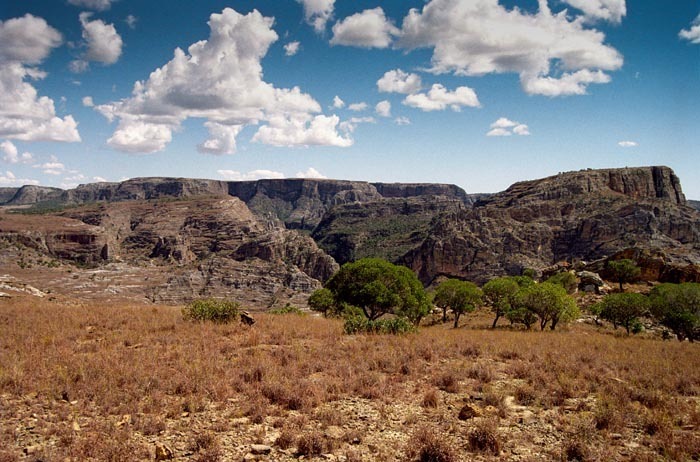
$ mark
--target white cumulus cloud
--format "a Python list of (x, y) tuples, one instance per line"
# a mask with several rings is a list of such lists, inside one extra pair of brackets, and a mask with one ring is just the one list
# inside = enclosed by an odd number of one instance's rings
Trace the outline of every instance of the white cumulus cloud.
[(457, 112), (463, 107), (479, 107), (480, 105), (478, 98), (474, 90), (468, 87), (464, 86), (457, 87), (454, 91), (450, 91), (440, 84), (433, 84), (430, 90), (426, 93), (419, 93), (407, 95), (402, 103), (408, 106), (418, 108), (424, 111), (429, 111), (444, 110), (448, 107)]
[(6, 171), (4, 175), (0, 174), (0, 185), (5, 186), (14, 186), (33, 185), (37, 185), (41, 183), (38, 180), (17, 178), (11, 171)]
[(62, 36), (57, 30), (48, 25), (44, 19), (28, 14), (22, 17), (0, 21), (0, 137), (29, 141), (80, 141), (76, 121), (69, 115), (62, 118), (56, 116), (54, 101), (47, 97), (38, 95), (37, 89), (28, 81), (46, 78), (46, 73), (32, 66), (40, 63), (47, 58), (51, 51), (62, 44)]
[(86, 96), (82, 98), (82, 103), (84, 107), (94, 107), (94, 102), (92, 97), (90, 96)]
[(401, 126), (410, 125), (411, 123), (410, 119), (404, 116), (399, 116), (401, 117), (397, 117), (394, 121), (397, 125)]
[(690, 29), (684, 29), (679, 32), (679, 37), (683, 39), (687, 40), (694, 44), (700, 44), (700, 14), (692, 21)]
[(421, 78), (419, 75), (412, 73), (407, 73), (399, 69), (387, 71), (377, 82), (377, 87), (380, 92), (390, 92), (406, 94), (412, 94), (420, 91), (422, 85)]
[(630, 148), (639, 146), (638, 145), (638, 143), (634, 141), (625, 140), (627, 141), (622, 141), (618, 142), (618, 146), (625, 148)]
[(95, 10), (102, 11), (109, 9), (111, 5), (115, 0), (68, 0), (68, 3), (77, 6), (81, 7)]
[(42, 170), (44, 174), (57, 175), (62, 175), (66, 170), (66, 166), (62, 163), (57, 161), (54, 157), (50, 162), (45, 163), (36, 165), (34, 167)]
[(348, 147), (354, 143), (350, 137), (340, 135), (337, 130), (341, 121), (336, 115), (329, 116), (321, 115), (313, 116), (306, 114), (298, 114), (290, 116), (278, 115), (268, 119), (268, 124), (260, 127), (251, 140), (281, 147), (325, 145), (327, 146)]
[(297, 2), (302, 4), (304, 12), (305, 19), (308, 24), (312, 26), (317, 33), (321, 33), (325, 30), (327, 22), (332, 18), (334, 9), (335, 0), (297, 0)]
[[(585, 93), (590, 83), (607, 83), (610, 79), (606, 72), (620, 69), (624, 59), (617, 50), (605, 43), (605, 34), (595, 29), (587, 28), (580, 16), (570, 20), (565, 13), (552, 14), (546, 0), (538, 0), (539, 8), (533, 15), (517, 8), (509, 10), (496, 0), (430, 0), (421, 10), (411, 9), (403, 21), (400, 37), (395, 45), (404, 49), (432, 48), (431, 71), (435, 73), (453, 73), (457, 75), (478, 76), (494, 73), (518, 73), (523, 88), (527, 93), (554, 96)], [(616, 2), (605, 0), (596, 3), (610, 6)], [(580, 4), (596, 4), (591, 0)]]
[(300, 42), (296, 41), (293, 41), (288, 43), (284, 45), (285, 55), (288, 56), (293, 56), (297, 54), (300, 48)]
[(501, 117), (490, 125), (490, 129), (486, 135), (491, 137), (498, 136), (510, 136), (514, 134), (516, 135), (525, 136), (530, 135), (528, 126), (519, 122), (513, 121), (505, 117)]
[(209, 38), (192, 44), (186, 52), (177, 48), (171, 61), (152, 72), (148, 80), (135, 82), (131, 97), (96, 107), (109, 120), (118, 120), (119, 124), (107, 142), (113, 148), (124, 151), (149, 153), (163, 150), (172, 139), (172, 134), (188, 118), (205, 119), (210, 137), (199, 146), (200, 151), (232, 154), (235, 150), (235, 139), (243, 126), (263, 124), (254, 135), (253, 140), (278, 146), (330, 145), (343, 147), (350, 146), (354, 141), (337, 133), (338, 118), (334, 116), (314, 115), (322, 111), (319, 103), (297, 87), (289, 89), (276, 87), (262, 80), (263, 73), (261, 61), (278, 36), (272, 28), (273, 19), (264, 17), (256, 10), (244, 15), (226, 7), (220, 14), (212, 14), (208, 23), (211, 31)]
[(346, 133), (350, 133), (354, 132), (358, 125), (364, 123), (376, 123), (376, 118), (367, 116), (365, 117), (353, 117), (347, 120), (340, 123), (338, 128), (342, 131)]
[(333, 36), (330, 42), (333, 45), (343, 45), (367, 48), (386, 48), (390, 46), (393, 40), (393, 36), (399, 35), (399, 29), (394, 26), (386, 17), (382, 7), (377, 7), (373, 9), (368, 9), (350, 16), (336, 23), (332, 28)]
[(380, 116), (385, 117), (391, 117), (391, 103), (387, 100), (383, 100), (376, 104), (375, 108), (375, 112)]
[(319, 171), (312, 167), (310, 167), (305, 171), (301, 171), (297, 172), (295, 176), (298, 178), (317, 179), (327, 179), (328, 177), (320, 173)]
[(231, 170), (222, 169), (217, 171), (221, 178), (228, 181), (252, 181), (262, 179), (281, 179), (286, 178), (284, 174), (280, 172), (262, 169), (255, 170), (247, 172), (242, 172)]
[(626, 14), (626, 0), (562, 0), (567, 4), (579, 10), (583, 13), (584, 19), (588, 21), (595, 21), (602, 20), (614, 23), (620, 23), (622, 19)]
[(113, 24), (107, 24), (103, 21), (98, 19), (90, 20), (92, 13), (84, 12), (79, 15), (80, 22), (82, 26), (82, 36), (85, 42), (87, 49), (84, 56), (84, 60), (99, 62), (105, 64), (115, 64), (121, 55), (123, 42), (121, 37), (117, 32)]
[(6, 140), (0, 143), (0, 150), (3, 154), (2, 160), (7, 163), (14, 164), (22, 163), (26, 164), (31, 163), (34, 159), (32, 154), (28, 152), (20, 153), (16, 146), (9, 140)]
[(332, 107), (339, 109), (344, 107), (345, 106), (345, 102), (337, 95), (335, 97), (334, 95)]
[(359, 102), (357, 103), (353, 103), (348, 106), (348, 109), (352, 111), (358, 112), (366, 110), (368, 106), (367, 103), (363, 102)]

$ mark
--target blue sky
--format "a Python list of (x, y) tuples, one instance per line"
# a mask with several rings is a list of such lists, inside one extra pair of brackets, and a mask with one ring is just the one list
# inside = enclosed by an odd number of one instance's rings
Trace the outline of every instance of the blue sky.
[(0, 187), (31, 183), (62, 187), (97, 181), (116, 181), (139, 176), (174, 176), (225, 179), (302, 176), (389, 182), (440, 182), (457, 184), (469, 192), (496, 192), (518, 181), (579, 169), (667, 164), (676, 171), (689, 198), (700, 199), (700, 170), (697, 159), (700, 142), (700, 7), (696, 1), (682, 0), (672, 2), (609, 0), (400, 0), (396, 1), (298, 0), (243, 1), (25, 0), (0, 5)]

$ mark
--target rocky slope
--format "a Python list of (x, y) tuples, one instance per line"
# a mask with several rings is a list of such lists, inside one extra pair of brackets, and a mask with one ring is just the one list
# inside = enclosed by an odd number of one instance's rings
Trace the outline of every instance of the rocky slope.
[(52, 280), (60, 288), (86, 294), (90, 289), (124, 293), (126, 285), (135, 297), (175, 303), (206, 295), (235, 297), (254, 307), (265, 307), (289, 301), (303, 305), (308, 294), (332, 274), (340, 263), (374, 255), (410, 266), (427, 285), (443, 275), (483, 282), (496, 275), (518, 274), (525, 268), (543, 270), (558, 262), (587, 263), (587, 268), (604, 273), (607, 258), (635, 258), (642, 266), (647, 280), (700, 281), (700, 213), (688, 205), (676, 175), (667, 167), (572, 171), (543, 179), (517, 183), (498, 195), (470, 195), (453, 185), (367, 183), (350, 181), (296, 179), (241, 182), (168, 178), (141, 178), (118, 183), (90, 184), (67, 191), (31, 186), (0, 191), (10, 205), (38, 204), (32, 214), (3, 213), (0, 217), (0, 271), (13, 275), (31, 259), (45, 265), (69, 261), (96, 271), (86, 283), (79, 274), (43, 273), (35, 281)]
[(688, 280), (698, 280), (700, 259), (700, 214), (686, 205), (678, 177), (667, 167), (650, 167), (573, 172), (539, 180), (516, 183), (505, 191), (479, 202), (471, 209), (442, 214), (433, 221), (428, 237), (421, 246), (407, 253), (399, 260), (414, 269), (426, 283), (441, 275), (466, 278), (482, 282), (497, 274), (516, 274), (526, 267), (541, 269), (558, 261), (596, 260), (634, 249), (641, 249), (658, 254), (662, 266), (668, 267), (657, 274), (672, 274), (671, 267), (685, 268)]
[(700, 201), (692, 200), (688, 200), (687, 203), (689, 206), (699, 211), (700, 211)]
[(130, 283), (135, 291), (154, 301), (176, 303), (204, 296), (227, 296), (244, 302), (249, 306), (263, 308), (285, 302), (303, 303), (311, 291), (315, 289), (337, 269), (335, 261), (317, 247), (312, 238), (260, 221), (240, 199), (230, 197), (210, 197), (185, 200), (139, 200), (95, 204), (66, 210), (59, 215), (33, 215), (5, 214), (0, 222), (0, 238), (6, 246), (26, 248), (58, 260), (68, 260), (94, 269), (113, 262), (139, 268), (148, 267), (153, 278), (136, 278)]

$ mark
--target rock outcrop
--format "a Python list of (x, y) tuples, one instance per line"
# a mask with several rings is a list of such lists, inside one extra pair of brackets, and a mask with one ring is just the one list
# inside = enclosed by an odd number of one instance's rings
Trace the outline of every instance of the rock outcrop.
[(10, 201), (15, 195), (19, 188), (11, 187), (4, 187), (0, 188), (0, 205), (3, 205)]
[(340, 205), (330, 209), (311, 235), (321, 248), (330, 254), (341, 264), (365, 257), (381, 257), (394, 262), (411, 250), (421, 245), (429, 235), (431, 221), (442, 212), (466, 210), (466, 206), (462, 200), (442, 195), (437, 196), (408, 196), (404, 198), (397, 197), (372, 201)]
[(417, 271), (425, 283), (440, 275), (465, 278), (482, 282), (497, 274), (518, 274), (524, 267), (542, 268), (562, 260), (594, 260), (613, 255), (628, 248), (662, 249), (668, 265), (686, 266), (700, 263), (700, 214), (686, 206), (680, 184), (674, 173), (667, 167), (583, 171), (562, 174), (540, 180), (517, 183), (503, 192), (477, 202), (472, 209), (443, 214), (433, 221), (428, 237), (420, 247), (406, 254), (400, 261)]
[(54, 201), (58, 201), (63, 193), (63, 190), (56, 188), (31, 185), (26, 185), (17, 189), (13, 197), (6, 202), (7, 205), (29, 205), (43, 202)]
[[(38, 203), (43, 206), (29, 214), (4, 213), (0, 222), (0, 267), (12, 268), (27, 261), (27, 248), (43, 266), (66, 260), (109, 274), (110, 284), (104, 288), (114, 294), (133, 293), (159, 302), (178, 303), (202, 296), (231, 297), (259, 309), (288, 302), (304, 305), (308, 294), (336, 271), (338, 264), (364, 257), (382, 257), (411, 267), (427, 285), (442, 275), (484, 282), (494, 276), (521, 273), (525, 267), (545, 272), (564, 261), (576, 268), (605, 275), (608, 259), (633, 258), (642, 267), (644, 279), (663, 281), (700, 281), (700, 213), (688, 205), (676, 175), (666, 166), (569, 172), (538, 180), (519, 182), (499, 194), (470, 195), (453, 185), (367, 183), (352, 181), (299, 179), (235, 182), (174, 178), (140, 178), (118, 183), (85, 184), (68, 191), (32, 186), (0, 191), (13, 205)], [(66, 284), (64, 271), (61, 284), (82, 294), (101, 289), (95, 280)], [(62, 212), (55, 211), (59, 205), (73, 205)], [(56, 276), (53, 272), (38, 281)]]
[(81, 185), (73, 189), (64, 191), (60, 198), (61, 202), (67, 204), (80, 204), (103, 201), (115, 201), (147, 200), (169, 198), (183, 198), (207, 196), (222, 196), (227, 194), (227, 182), (211, 180), (175, 178), (135, 178), (119, 183), (97, 183)]

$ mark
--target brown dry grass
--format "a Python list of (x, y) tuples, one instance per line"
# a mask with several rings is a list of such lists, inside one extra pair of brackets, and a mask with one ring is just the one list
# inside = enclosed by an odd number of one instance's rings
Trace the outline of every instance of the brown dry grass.
[[(0, 460), (152, 460), (155, 442), (168, 443), (179, 460), (241, 460), (253, 443), (273, 445), (273, 460), (293, 460), (303, 453), (308, 459), (329, 451), (342, 460), (399, 460), (422, 457), (413, 442), (455, 460), (471, 460), (476, 454), (484, 460), (686, 460), (700, 457), (700, 356), (695, 344), (602, 335), (589, 326), (575, 326), (564, 332), (530, 332), (435, 326), (407, 336), (345, 336), (340, 322), (313, 317), (259, 315), (254, 327), (183, 322), (178, 308), (151, 306), (116, 306), (75, 307), (26, 298), (0, 302)], [(457, 417), (465, 401), (480, 411), (478, 416), (462, 421)]]

